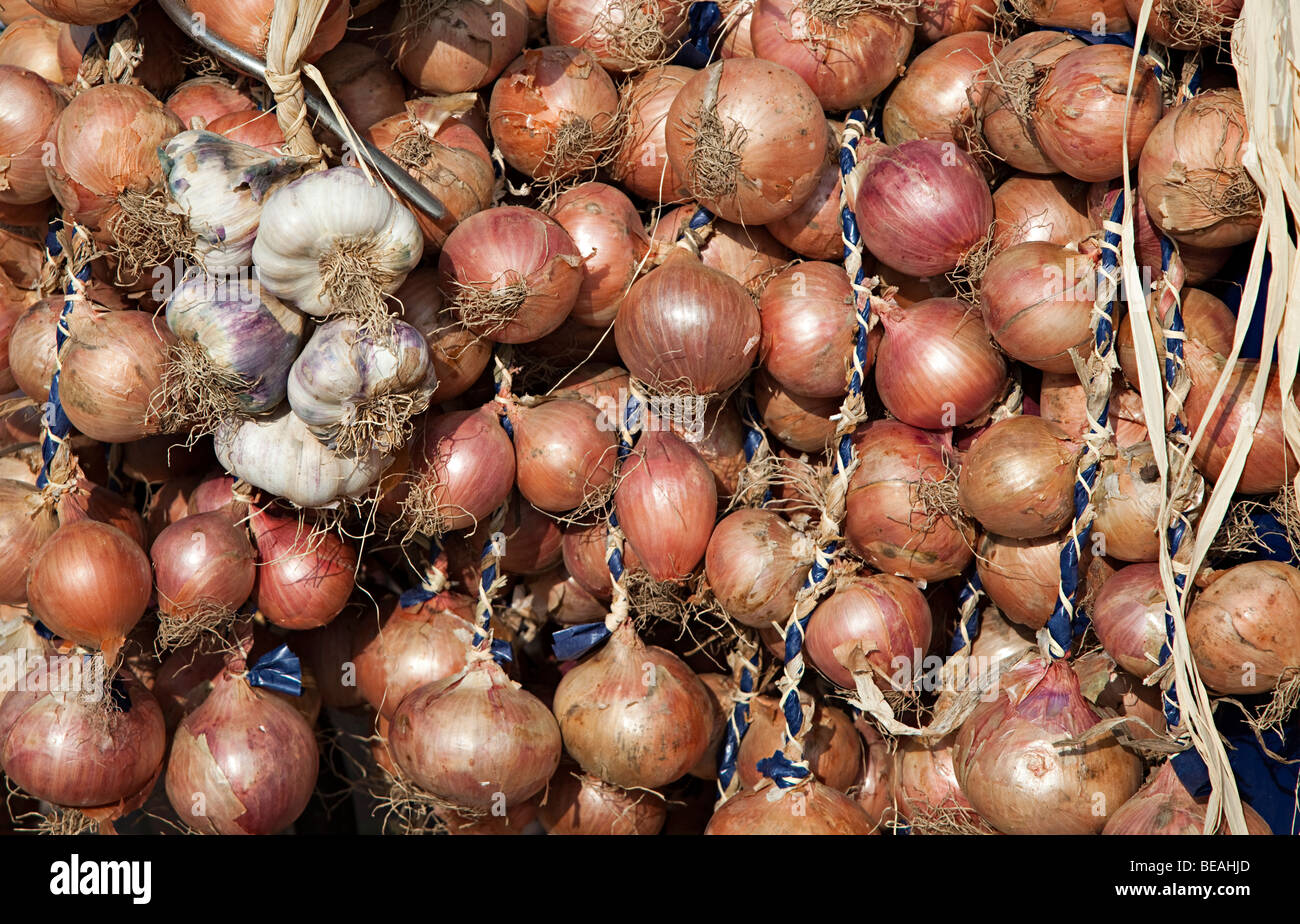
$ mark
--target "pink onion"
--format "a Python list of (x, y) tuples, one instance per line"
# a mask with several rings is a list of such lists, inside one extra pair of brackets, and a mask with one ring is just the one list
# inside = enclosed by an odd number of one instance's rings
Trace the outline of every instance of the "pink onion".
[(917, 652), (924, 653), (930, 646), (932, 628), (930, 608), (924, 596), (911, 581), (891, 575), (871, 574), (845, 581), (816, 607), (808, 624), (805, 646), (810, 662), (828, 679), (839, 687), (854, 689), (851, 669), (859, 654), (880, 675), (903, 689), (910, 689), (914, 676), (921, 670)]
[(761, 509), (740, 509), (722, 519), (713, 530), (706, 553), (705, 572), (714, 596), (729, 616), (748, 626), (765, 627), (774, 622), (784, 623), (793, 611), (796, 594), (806, 578), (812, 560), (813, 542), (797, 532), (777, 512)]
[(1187, 637), (1199, 671), (1207, 686), (1220, 693), (1232, 695), (1267, 692), (1294, 675), (1300, 667), (1300, 570), (1278, 562), (1262, 560), (1238, 565), (1215, 576), (1212, 584), (1197, 595), (1186, 615)]
[(1025, 415), (1007, 418), (991, 425), (978, 437), (963, 459), (959, 480), (959, 502), (965, 512), (974, 517), (988, 530), (1012, 538), (1033, 538), (1053, 534), (1070, 522), (1074, 515), (1074, 495), (1079, 449), (1058, 426), (1040, 417)]

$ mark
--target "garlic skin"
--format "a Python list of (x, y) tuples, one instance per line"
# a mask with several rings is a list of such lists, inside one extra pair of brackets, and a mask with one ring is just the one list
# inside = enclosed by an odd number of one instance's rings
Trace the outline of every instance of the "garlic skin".
[[(288, 378), (288, 401), (295, 414), (305, 422), (311, 432), (333, 449), (341, 431), (376, 415), (384, 398), (403, 421), (426, 410), (437, 381), (425, 339), (417, 329), (403, 321), (395, 321), (390, 335), (384, 336), (363, 332), (355, 318), (337, 318), (319, 326), (293, 365)], [(379, 427), (369, 429), (367, 443), (386, 453), (401, 444), (401, 423), (393, 420), (393, 428)]]
[(195, 237), (195, 257), (211, 275), (230, 273), (249, 264), (264, 205), (272, 191), (301, 174), (306, 164), (303, 159), (277, 156), (208, 131), (186, 130), (173, 137), (158, 152), (167, 192), (185, 216)]
[(265, 204), (252, 256), (261, 284), (284, 301), (313, 316), (324, 317), (337, 313), (358, 313), (372, 306), (353, 304), (357, 301), (382, 301), (382, 295), (394, 292), (421, 260), (424, 237), (413, 214), (378, 183), (372, 185), (361, 170), (351, 167), (338, 167), (306, 175), (274, 191)]
[(356, 457), (342, 456), (331, 451), (312, 435), (306, 424), (285, 405), (270, 417), (223, 422), (213, 435), (217, 459), (228, 472), (269, 493), (280, 496), (301, 507), (333, 507), (341, 499), (361, 496), (374, 484), (391, 463), (391, 455), (374, 449)]
[(192, 269), (176, 288), (166, 306), (166, 322), (179, 339), (197, 344), (211, 361), (214, 371), (244, 380), (248, 386), (233, 393), (242, 412), (255, 415), (271, 411), (285, 399), (290, 368), (303, 342), (305, 317), (242, 276), (213, 277)]

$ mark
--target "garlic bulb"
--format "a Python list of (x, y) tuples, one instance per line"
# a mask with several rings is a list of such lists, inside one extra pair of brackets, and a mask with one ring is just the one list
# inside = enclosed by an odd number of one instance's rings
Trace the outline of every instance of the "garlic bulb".
[(209, 131), (189, 130), (177, 134), (158, 151), (167, 191), (184, 214), (194, 237), (195, 257), (212, 275), (230, 273), (249, 264), (264, 202), (272, 191), (300, 174), (306, 164), (302, 159), (276, 156)]
[(241, 276), (213, 277), (192, 269), (177, 287), (166, 305), (166, 323), (180, 340), (165, 376), (172, 413), (192, 419), (228, 416), (232, 413), (259, 414), (273, 410), (285, 397), (290, 366), (302, 343), (305, 317)]
[(274, 294), (303, 311), (317, 317), (346, 313), (369, 324), (388, 317), (384, 298), (398, 288), (423, 255), (424, 238), (413, 214), (381, 185), (372, 184), (358, 168), (340, 167), (306, 175), (276, 190), (267, 200), (252, 254), (260, 282)]
[(367, 445), (384, 452), (398, 448), (409, 434), (411, 418), (427, 409), (436, 381), (426, 342), (421, 332), (405, 322), (395, 321), (390, 335), (385, 336), (364, 332), (355, 318), (337, 318), (319, 326), (292, 367), (288, 381), (288, 400), (294, 412), (327, 447), (348, 453)]
[(280, 411), (267, 418), (225, 421), (214, 433), (214, 442), (217, 459), (227, 471), (263, 490), (282, 497), (301, 507), (330, 507), (341, 499), (363, 495), (389, 466), (392, 456), (374, 449), (354, 457), (341, 455), (330, 450), (312, 435), (306, 424), (285, 406)]

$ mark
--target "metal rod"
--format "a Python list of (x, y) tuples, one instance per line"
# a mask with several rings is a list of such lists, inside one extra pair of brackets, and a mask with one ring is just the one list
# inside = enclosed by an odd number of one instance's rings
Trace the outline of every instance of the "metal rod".
[[(266, 65), (264, 61), (233, 45), (206, 28), (197, 31), (192, 28), (194, 21), (190, 12), (183, 0), (160, 0), (160, 5), (179, 29), (228, 66), (266, 81)], [(358, 136), (367, 159), (409, 203), (435, 220), (441, 220), (446, 214), (443, 204), (400, 166), (364, 137)], [(327, 103), (318, 93), (304, 84), (305, 103), (310, 113), (330, 130), (340, 137), (346, 136)]]

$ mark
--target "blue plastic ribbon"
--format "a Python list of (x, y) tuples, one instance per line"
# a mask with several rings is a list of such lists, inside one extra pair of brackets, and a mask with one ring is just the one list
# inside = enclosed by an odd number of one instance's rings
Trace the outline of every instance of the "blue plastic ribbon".
[[(955, 654), (979, 636), (981, 625), (981, 612), (978, 605), (975, 605), (966, 621), (958, 627), (950, 643), (949, 655)], [(973, 563), (969, 568), (958, 594), (959, 611), (969, 599), (976, 598), (983, 593), (982, 582)]]
[(552, 648), (557, 660), (564, 661), (576, 660), (609, 637), (611, 633), (603, 621), (599, 621), (567, 627), (554, 632), (552, 638)]
[(689, 31), (686, 39), (674, 58), (673, 63), (699, 69), (707, 65), (713, 58), (713, 37), (722, 20), (722, 14), (718, 4), (712, 0), (692, 3), (688, 13)]
[(38, 635), (42, 638), (48, 641), (52, 641), (56, 638), (55, 634), (39, 620), (33, 620), (33, 626)]
[[(48, 483), (48, 471), (62, 442), (71, 432), (72, 426), (61, 403), (61, 371), (57, 363), (52, 377), (48, 400), (42, 408), (43, 431), (41, 448), (42, 466), (35, 485), (42, 490)], [(56, 326), (56, 355), (61, 352), (69, 334), (68, 323), (72, 308), (75, 288), (70, 280), (65, 289), (65, 299)], [(50, 258), (57, 258), (64, 250), (58, 239), (56, 225), (52, 222), (46, 240), (46, 248)], [(88, 262), (74, 274), (83, 285), (91, 279), (91, 266)], [(73, 235), (84, 233), (74, 226)]]
[(301, 666), (299, 658), (293, 654), (287, 645), (283, 644), (262, 656), (248, 672), (247, 680), (250, 685), (296, 696), (302, 695)]
[(811, 775), (808, 767), (796, 765), (787, 758), (782, 750), (778, 750), (770, 757), (761, 759), (755, 763), (760, 773), (777, 783), (782, 788), (788, 788)]
[(404, 591), (399, 597), (399, 606), (406, 609), (417, 607), (430, 600), (437, 594), (422, 585)]

